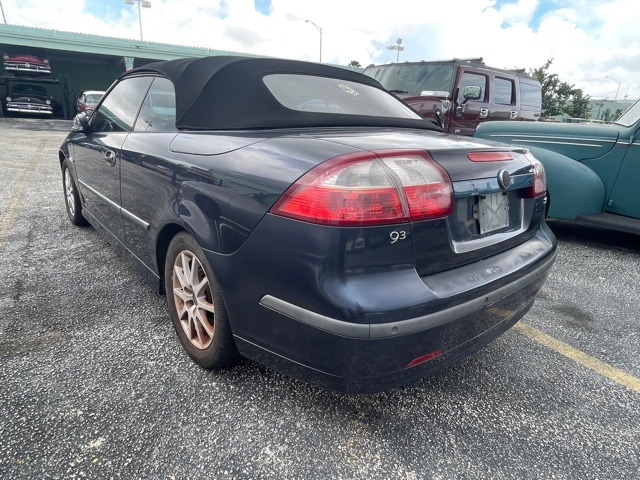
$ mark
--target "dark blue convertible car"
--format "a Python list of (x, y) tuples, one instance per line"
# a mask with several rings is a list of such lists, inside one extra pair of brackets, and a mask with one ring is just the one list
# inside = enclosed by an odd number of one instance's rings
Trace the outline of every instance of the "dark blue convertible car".
[(349, 392), (371, 392), (408, 383), (471, 354), (509, 328), (529, 310), (553, 262), (556, 243), (544, 220), (546, 193), (544, 169), (527, 149), (444, 135), (367, 76), (338, 68), (305, 62), (239, 57), (213, 57), (153, 63), (123, 74), (108, 91), (90, 118), (81, 113), (59, 153), (68, 216), (75, 225), (91, 224), (167, 298), (169, 311), (180, 342), (194, 361), (205, 369), (231, 366), (241, 355), (324, 387)]

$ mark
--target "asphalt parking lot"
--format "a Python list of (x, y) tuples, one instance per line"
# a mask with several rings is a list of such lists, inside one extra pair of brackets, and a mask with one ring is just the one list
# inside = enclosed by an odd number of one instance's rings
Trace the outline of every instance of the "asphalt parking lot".
[(533, 308), (518, 325), (475, 355), (450, 368), (410, 386), (370, 396), (344, 396), (293, 380), (247, 360), (226, 372), (206, 372), (195, 366), (181, 350), (162, 299), (91, 229), (72, 226), (65, 215), (57, 151), (70, 122), (41, 123), (0, 120), (0, 479), (146, 478), (171, 479), (226, 478), (285, 479), (529, 479), (640, 479), (640, 239), (636, 236), (583, 228), (560, 222), (550, 223), (559, 240), (559, 255), (549, 279)]

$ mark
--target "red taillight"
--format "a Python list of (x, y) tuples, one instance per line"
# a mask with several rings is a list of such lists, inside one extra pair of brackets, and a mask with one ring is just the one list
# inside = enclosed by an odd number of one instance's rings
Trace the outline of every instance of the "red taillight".
[(394, 151), (386, 152), (349, 154), (332, 159), (317, 166), (292, 185), (270, 211), (279, 215), (320, 224), (350, 226), (377, 225), (437, 218), (448, 215), (453, 210), (453, 190), (449, 177), (442, 167), (434, 161), (426, 151)]
[(501, 161), (512, 160), (513, 156), (511, 152), (497, 151), (478, 151), (476, 152), (470, 152), (466, 155), (471, 161), (478, 162), (484, 162)]
[(527, 152), (526, 156), (530, 163), (532, 163), (533, 167), (532, 171), (533, 175), (533, 182), (532, 186), (528, 190), (528, 196), (533, 198), (541, 196), (546, 193), (546, 176), (544, 168), (541, 162), (535, 158), (532, 154), (528, 153)]

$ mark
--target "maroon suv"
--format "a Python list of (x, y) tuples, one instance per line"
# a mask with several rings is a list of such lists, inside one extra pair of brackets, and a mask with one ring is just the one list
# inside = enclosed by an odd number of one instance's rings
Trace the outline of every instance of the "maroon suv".
[(479, 124), (486, 121), (499, 120), (509, 120), (513, 121), (526, 120), (534, 121), (539, 118), (541, 111), (541, 87), (539, 81), (520, 70), (510, 70), (488, 67), (481, 58), (440, 61), (428, 61), (396, 63), (367, 67), (363, 73), (376, 79), (389, 91), (398, 97), (424, 117), (438, 123), (445, 132), (463, 135), (472, 135)]

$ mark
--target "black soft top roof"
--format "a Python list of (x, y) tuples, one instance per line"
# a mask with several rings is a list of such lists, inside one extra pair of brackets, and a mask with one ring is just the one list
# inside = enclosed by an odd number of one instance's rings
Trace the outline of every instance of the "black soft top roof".
[(439, 130), (426, 120), (300, 111), (286, 108), (272, 95), (262, 79), (267, 75), (285, 73), (336, 78), (367, 85), (385, 91), (377, 81), (363, 74), (332, 66), (301, 61), (233, 56), (208, 57), (181, 59), (151, 63), (124, 73), (120, 79), (144, 73), (160, 74), (170, 80), (175, 87), (176, 101), (176, 128), (190, 130), (215, 130), (331, 126), (378, 126), (403, 127)]

